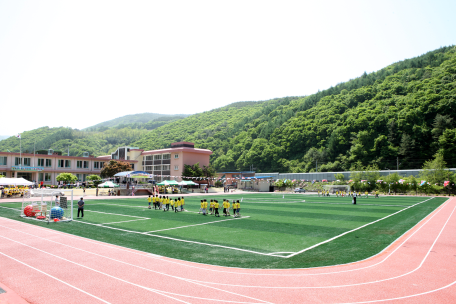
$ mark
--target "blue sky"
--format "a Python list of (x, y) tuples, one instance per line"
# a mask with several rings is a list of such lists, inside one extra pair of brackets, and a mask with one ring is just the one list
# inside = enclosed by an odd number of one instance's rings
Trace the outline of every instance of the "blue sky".
[(189, 114), (206, 111), (239, 101), (259, 101), (278, 97), (307, 95), (359, 76), (365, 71), (369, 73), (401, 60), (417, 56), (440, 47), (456, 44), (456, 1), (181, 1), (42, 1), (0, 0), (0, 102), (3, 114), (0, 135), (11, 135), (43, 126), (83, 128), (124, 115), (144, 112)]

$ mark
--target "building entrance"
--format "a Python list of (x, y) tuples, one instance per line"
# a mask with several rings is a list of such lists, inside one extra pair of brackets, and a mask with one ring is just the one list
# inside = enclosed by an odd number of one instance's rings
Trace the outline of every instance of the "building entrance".
[(33, 181), (32, 178), (32, 173), (26, 172), (18, 172), (17, 175), (18, 178), (23, 178), (27, 180), (32, 182)]

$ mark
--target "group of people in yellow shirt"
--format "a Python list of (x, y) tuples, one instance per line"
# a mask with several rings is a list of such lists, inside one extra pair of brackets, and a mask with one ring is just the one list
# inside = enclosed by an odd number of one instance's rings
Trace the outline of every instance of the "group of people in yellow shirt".
[[(239, 217), (240, 215), (240, 204), (239, 200), (235, 201), (234, 199), (231, 205), (228, 199), (223, 199), (222, 208), (223, 206), (223, 212), (224, 216), (231, 216), (230, 211), (231, 208), (233, 211), (233, 216), (235, 217)], [(220, 217), (219, 212), (220, 205), (218, 201), (219, 200), (215, 200), (211, 199), (209, 205), (209, 209), (210, 215), (214, 214), (216, 217)], [(202, 199), (200, 203), (200, 208), (199, 215), (201, 212), (204, 216), (208, 214), (208, 203), (206, 199)]]
[(180, 198), (179, 196), (177, 199), (171, 198), (171, 199), (167, 196), (149, 195), (148, 200), (148, 208), (151, 209), (151, 202), (153, 205), (154, 209), (158, 210), (169, 211), (170, 205), (172, 210), (174, 210), (174, 212), (185, 211), (184, 207), (185, 203), (184, 197)]
[(2, 194), (2, 197), (22, 196), (23, 196), (26, 190), (28, 190), (28, 187), (21, 188), (15, 187), (13, 188), (5, 188), (1, 190)]

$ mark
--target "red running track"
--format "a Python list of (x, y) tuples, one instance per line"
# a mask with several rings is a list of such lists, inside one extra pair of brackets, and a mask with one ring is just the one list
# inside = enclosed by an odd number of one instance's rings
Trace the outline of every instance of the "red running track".
[(30, 303), (335, 303), (456, 303), (456, 199), (450, 199), (379, 255), (360, 262), (337, 266), (306, 269), (268, 270), (255, 270), (213, 266), (171, 259), (71, 235), (0, 217), (0, 281)]

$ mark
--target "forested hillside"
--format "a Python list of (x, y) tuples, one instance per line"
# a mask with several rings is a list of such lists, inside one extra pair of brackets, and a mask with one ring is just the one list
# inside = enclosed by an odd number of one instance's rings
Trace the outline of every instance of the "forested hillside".
[(398, 163), (400, 169), (419, 168), (439, 150), (443, 152), (448, 165), (456, 166), (455, 156), (456, 132), (454, 121), (456, 102), (456, 56), (454, 47), (445, 47), (415, 58), (401, 61), (374, 73), (365, 74), (358, 78), (303, 98), (286, 98), (260, 103), (258, 107), (248, 108), (248, 115), (238, 113), (244, 109), (223, 108), (195, 115), (172, 125), (158, 128), (141, 137), (135, 144), (148, 149), (164, 147), (177, 140), (185, 140), (195, 142), (197, 146), (214, 150), (212, 162), (218, 171), (247, 170), (252, 166), (259, 172), (313, 172), (318, 165), (318, 171), (339, 171), (362, 166), (375, 165), (380, 169), (395, 169)]
[[(33, 151), (33, 142), (36, 138), (37, 149), (70, 150), (70, 155), (81, 155), (85, 150), (95, 155), (106, 154), (123, 145), (137, 146), (146, 150), (164, 148), (176, 141), (193, 141), (198, 148), (207, 148), (215, 151), (210, 161), (218, 171), (248, 170), (252, 167), (259, 172), (297, 172), (322, 171), (339, 171), (371, 165), (383, 169), (396, 169), (419, 168), (437, 152), (442, 152), (449, 167), (456, 167), (456, 127), (455, 123), (456, 97), (456, 47), (444, 47), (421, 56), (396, 63), (376, 72), (368, 74), (306, 97), (288, 97), (258, 102), (237, 102), (228, 106), (186, 117), (165, 116), (146, 122), (126, 120), (112, 127), (96, 126), (83, 131), (61, 128), (42, 128), (23, 133), (22, 140), (23, 150)], [(19, 151), (19, 140), (15, 137), (0, 141), (0, 151)]]
[(182, 119), (190, 115), (183, 114), (179, 114), (171, 115), (167, 114), (149, 113), (142, 113), (140, 114), (135, 114), (123, 116), (118, 118), (103, 122), (87, 128), (83, 129), (83, 131), (104, 131), (110, 128), (115, 128), (120, 129), (128, 127), (132, 128), (143, 129), (151, 130), (155, 128), (175, 120)]

